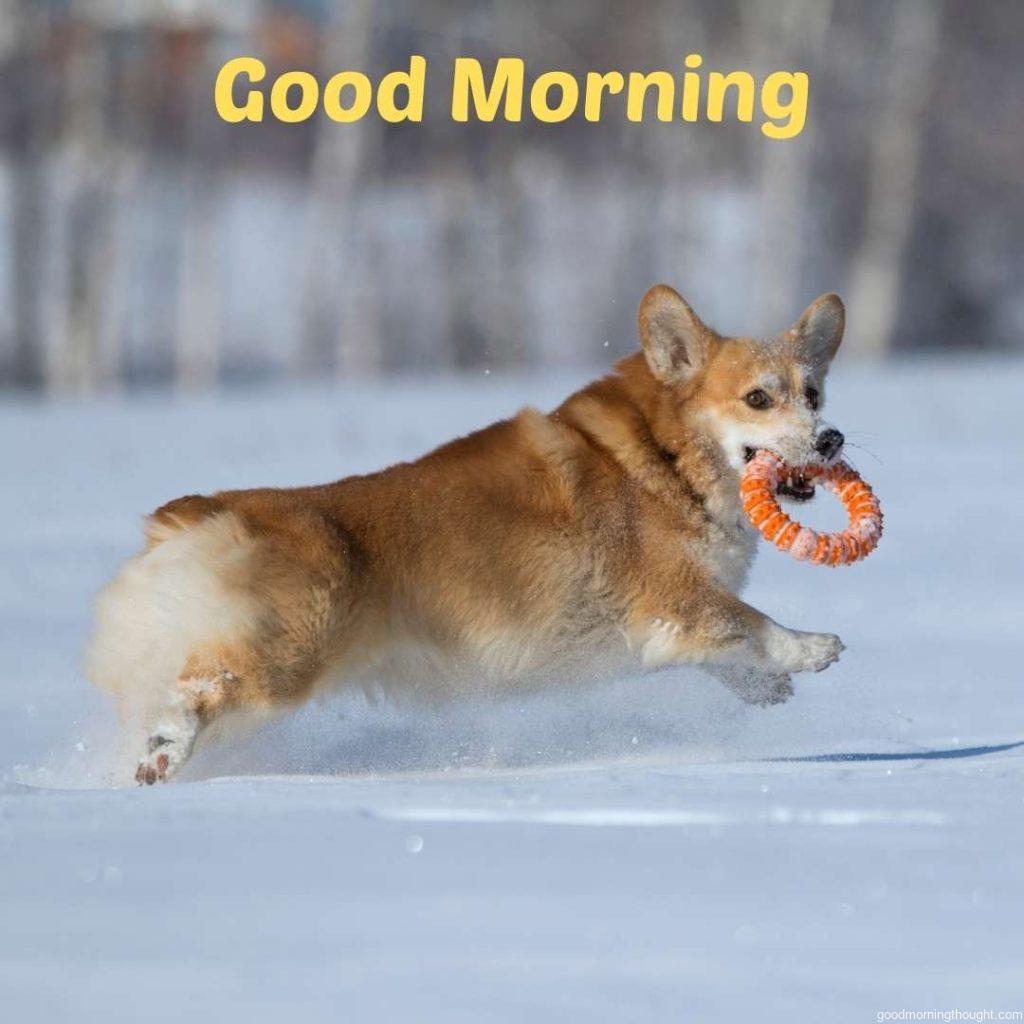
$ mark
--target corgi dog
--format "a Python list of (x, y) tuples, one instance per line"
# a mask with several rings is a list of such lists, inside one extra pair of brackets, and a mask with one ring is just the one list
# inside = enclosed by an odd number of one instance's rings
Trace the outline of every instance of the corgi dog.
[[(825, 375), (842, 339), (845, 307), (834, 293), (817, 298), (790, 328), (770, 339), (720, 336), (670, 286), (656, 285), (642, 299), (638, 318), (641, 349), (548, 414), (529, 408), (410, 462), (317, 487), (228, 491), (173, 500), (147, 517), (145, 546), (99, 594), (87, 662), (92, 680), (115, 697), (123, 717), (139, 729), (135, 778), (144, 785), (166, 780), (182, 767), (203, 730), (227, 713), (283, 711), (330, 687), (377, 687), (429, 697), (476, 688), (534, 687), (635, 666), (701, 665), (748, 703), (777, 704), (792, 695), (791, 673), (824, 670), (844, 648), (835, 634), (790, 630), (739, 598), (758, 541), (740, 506), (740, 473), (756, 449), (771, 449), (792, 465), (835, 461), (843, 448), (843, 435), (822, 420)], [(796, 481), (789, 496), (807, 500), (814, 490)]]

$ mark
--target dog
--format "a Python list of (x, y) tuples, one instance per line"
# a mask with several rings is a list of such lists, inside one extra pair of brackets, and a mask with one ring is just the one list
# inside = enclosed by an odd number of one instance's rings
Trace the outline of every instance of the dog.
[[(720, 336), (670, 287), (658, 284), (645, 294), (638, 313), (640, 349), (547, 414), (529, 408), (410, 462), (321, 486), (230, 491), (175, 499), (147, 517), (144, 547), (100, 593), (86, 665), (93, 681), (116, 698), (123, 718), (140, 728), (136, 780), (144, 785), (167, 780), (185, 763), (202, 731), (230, 712), (280, 712), (330, 688), (382, 686), (428, 698), (474, 688), (534, 687), (637, 665), (695, 664), (704, 667), (746, 702), (771, 706), (792, 695), (791, 674), (826, 669), (845, 647), (836, 635), (787, 629), (740, 599), (758, 539), (742, 512), (738, 487), (745, 462), (759, 449), (771, 449), (793, 466), (837, 460), (845, 439), (822, 419), (825, 376), (842, 338), (846, 313), (835, 293), (815, 299), (791, 328), (770, 339)], [(806, 501), (814, 490), (798, 478), (789, 484), (791, 497)]]

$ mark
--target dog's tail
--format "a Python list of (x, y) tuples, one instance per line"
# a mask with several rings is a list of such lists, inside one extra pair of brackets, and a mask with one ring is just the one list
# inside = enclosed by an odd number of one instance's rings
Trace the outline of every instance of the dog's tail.
[(148, 549), (150, 549), (167, 540), (172, 536), (226, 510), (226, 506), (219, 498), (200, 495), (189, 495), (173, 500), (160, 507), (145, 519), (144, 530)]
[(253, 541), (238, 517), (213, 505), (191, 504), (184, 498), (185, 506), (175, 502), (156, 512), (148, 525), (149, 547), (129, 560), (97, 596), (95, 603), (95, 625), (86, 656), (87, 673), (100, 688), (118, 697), (123, 709), (167, 706), (173, 699), (175, 684), (190, 655), (211, 643), (243, 640), (258, 627), (259, 615), (254, 603), (239, 592), (235, 582), (252, 557)]

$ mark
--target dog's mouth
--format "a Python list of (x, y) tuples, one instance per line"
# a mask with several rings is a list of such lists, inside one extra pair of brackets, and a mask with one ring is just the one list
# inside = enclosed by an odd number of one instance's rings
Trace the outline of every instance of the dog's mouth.
[(814, 485), (810, 483), (804, 475), (799, 473), (793, 473), (779, 484), (777, 488), (777, 494), (791, 499), (798, 502), (808, 501), (814, 497), (815, 491)]
[[(808, 501), (814, 497), (815, 488), (802, 473), (797, 472), (791, 474), (778, 484), (777, 494), (798, 502)], [(749, 463), (756, 454), (756, 450), (749, 446), (744, 446), (744, 462)]]

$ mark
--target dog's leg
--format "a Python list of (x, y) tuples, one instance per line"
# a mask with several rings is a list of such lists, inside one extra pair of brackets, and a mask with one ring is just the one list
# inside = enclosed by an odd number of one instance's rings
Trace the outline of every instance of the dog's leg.
[(139, 761), (134, 779), (142, 786), (166, 781), (186, 762), (202, 729), (233, 700), (232, 690), (238, 685), (238, 678), (228, 669), (202, 668), (194, 659), (190, 659), (189, 665), (178, 680), (171, 699), (158, 715), (152, 716), (145, 740), (146, 749)]
[(319, 673), (320, 663), (316, 658), (299, 655), (295, 644), (278, 637), (276, 642), (253, 648), (244, 644), (212, 645), (192, 654), (181, 671), (171, 698), (157, 714), (147, 716), (150, 726), (147, 732), (145, 753), (140, 757), (135, 778), (138, 783), (146, 785), (167, 781), (188, 759), (199, 736), (208, 725), (224, 712), (245, 709), (256, 711), (294, 707), (308, 696)]
[(633, 609), (627, 629), (633, 643), (641, 648), (644, 664), (654, 666), (676, 663), (695, 663), (709, 665), (733, 665), (776, 676), (805, 671), (821, 671), (837, 660), (844, 645), (834, 634), (804, 632), (787, 629), (726, 591), (705, 586), (692, 592), (692, 597), (675, 601), (667, 612), (658, 613), (649, 598), (640, 601)]
[(146, 738), (146, 751), (140, 758), (135, 777), (138, 784), (147, 785), (167, 781), (187, 761), (202, 730), (224, 711), (243, 703), (259, 703), (252, 692), (258, 685), (257, 663), (243, 648), (211, 647), (193, 652), (183, 667), (167, 702), (156, 715), (150, 715)]

